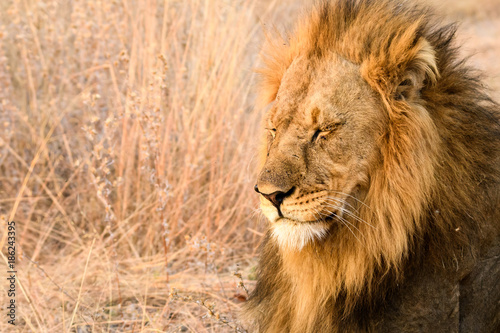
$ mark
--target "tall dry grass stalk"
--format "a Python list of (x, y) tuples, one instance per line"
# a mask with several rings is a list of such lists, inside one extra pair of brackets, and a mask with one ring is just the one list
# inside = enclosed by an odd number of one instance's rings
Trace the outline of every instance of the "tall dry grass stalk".
[[(238, 263), (248, 271), (259, 238), (256, 197), (252, 189), (254, 175), (251, 161), (260, 114), (252, 109), (252, 89), (261, 28), (257, 18), (266, 16), (275, 3), (260, 4), (257, 16), (254, 0), (133, 1), (43, 1), (21, 0), (0, 2), (0, 214), (2, 218), (2, 250), (5, 244), (4, 221), (15, 220), (17, 224), (18, 270), (18, 329), (40, 332), (133, 331), (217, 330), (234, 326), (235, 303), (231, 301), (238, 282), (231, 274)], [(202, 319), (206, 309), (195, 304), (210, 299), (217, 320)], [(184, 295), (175, 301), (168, 297), (175, 287)], [(10, 328), (4, 319), (0, 321), (0, 332)], [(224, 325), (221, 317), (232, 325)]]
[[(0, 245), (5, 254), (6, 221), (15, 220), (17, 224), (17, 327), (10, 327), (2, 314), (0, 332), (175, 332), (179, 331), (216, 332), (240, 329), (236, 320), (237, 299), (245, 296), (240, 279), (248, 279), (255, 264), (255, 250), (263, 232), (256, 213), (257, 199), (252, 190), (254, 178), (254, 148), (261, 112), (252, 109), (254, 74), (262, 33), (261, 22), (277, 22), (271, 16), (278, 12), (282, 22), (288, 20), (288, 13), (304, 3), (299, 1), (205, 0), (78, 0), (66, 1), (0, 0), (0, 212), (1, 222)], [(1, 256), (1, 289), (2, 310), (6, 305), (5, 256)], [(239, 265), (243, 271), (232, 275)], [(486, 5), (495, 1), (482, 0)]]

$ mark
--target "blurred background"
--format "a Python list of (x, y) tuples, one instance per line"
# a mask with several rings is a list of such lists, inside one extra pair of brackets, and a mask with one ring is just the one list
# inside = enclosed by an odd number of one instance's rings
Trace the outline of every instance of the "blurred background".
[[(16, 221), (17, 279), (17, 327), (12, 327), (2, 315), (1, 332), (225, 332), (243, 330), (237, 320), (238, 308), (254, 285), (258, 245), (265, 230), (265, 222), (258, 210), (258, 197), (253, 190), (256, 174), (256, 153), (260, 138), (260, 120), (264, 111), (254, 108), (256, 73), (264, 28), (287, 29), (303, 7), (313, 1), (215, 0), (43, 0), (4, 0), (0, 2), (0, 216), (3, 277), (6, 270), (6, 221)], [(492, 91), (491, 96), (500, 101), (500, 0), (447, 0), (436, 3), (426, 0), (443, 18), (443, 23), (459, 22), (458, 42), (463, 56), (470, 56), (469, 63), (485, 72), (484, 82)], [(7, 295), (7, 279), (1, 278), (1, 295)], [(6, 312), (7, 297), (2, 296), (1, 309)]]

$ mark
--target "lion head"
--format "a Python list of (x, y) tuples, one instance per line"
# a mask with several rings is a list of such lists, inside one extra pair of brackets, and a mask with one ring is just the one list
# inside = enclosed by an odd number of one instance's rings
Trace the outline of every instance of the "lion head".
[[(297, 28), (297, 32), (286, 45), (277, 50), (273, 48), (266, 63), (268, 67), (261, 70), (264, 78), (263, 100), (273, 105), (265, 116), (266, 141), (262, 149), (265, 153), (264, 162), (255, 188), (261, 195), (261, 209), (270, 222), (273, 237), (280, 246), (299, 251), (305, 246), (324, 239), (327, 234), (335, 234), (347, 237), (349, 242), (359, 242), (361, 236), (390, 261), (399, 258), (407, 246), (408, 236), (413, 234), (420, 224), (420, 213), (430, 197), (439, 143), (437, 129), (425, 107), (422, 90), (434, 86), (439, 76), (434, 48), (420, 31), (422, 22), (391, 22), (396, 33), (388, 40), (386, 33), (380, 34), (379, 22), (368, 21), (362, 31), (327, 31), (324, 26), (332, 8), (327, 5), (313, 13), (311, 18)], [(359, 44), (369, 45), (369, 49), (359, 49)], [(340, 41), (333, 33), (343, 36)]]
[[(263, 122), (265, 137), (261, 150), (262, 162), (255, 189), (260, 195), (260, 207), (270, 226), (263, 244), (257, 287), (245, 308), (261, 331), (315, 332), (356, 329), (346, 323), (367, 323), (352, 316), (357, 310), (368, 315), (376, 302), (385, 302), (384, 290), (397, 290), (410, 275), (408, 266), (417, 267), (415, 260), (439, 262), (444, 268), (450, 260), (462, 260), (464, 247), (474, 249), (474, 242), (487, 228), (482, 225), (492, 225), (500, 212), (494, 203), (498, 198), (500, 141), (497, 106), (483, 92), (478, 80), (464, 64), (456, 59), (456, 51), (451, 45), (455, 31), (453, 26), (440, 27), (432, 23), (426, 10), (391, 1), (345, 0), (320, 3), (301, 21), (290, 35), (270, 37), (263, 53), (264, 67), (259, 70), (261, 76), (260, 99), (263, 105), (270, 105)], [(486, 197), (494, 198), (488, 203), (480, 200)]]

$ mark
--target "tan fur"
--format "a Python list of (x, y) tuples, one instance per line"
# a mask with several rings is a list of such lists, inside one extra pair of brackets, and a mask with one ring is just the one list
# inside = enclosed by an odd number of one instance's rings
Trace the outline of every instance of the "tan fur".
[[(455, 261), (461, 263), (463, 271), (456, 269), (449, 280), (456, 281), (468, 272), (465, 262), (471, 258), (461, 255), (465, 247), (472, 253), (480, 253), (485, 229), (494, 243), (498, 243), (498, 217), (499, 137), (497, 106), (484, 95), (466, 67), (456, 61), (454, 51), (449, 45), (454, 32), (450, 27), (440, 28), (432, 26), (426, 11), (391, 1), (346, 0), (320, 3), (300, 21), (293, 33), (285, 38), (269, 36), (263, 57), (265, 66), (259, 70), (262, 77), (260, 100), (262, 104), (274, 103), (265, 120), (265, 126), (270, 132), (262, 149), (263, 166), (257, 185), (261, 193), (287, 192), (279, 211), (265, 198), (261, 196), (261, 209), (270, 221), (270, 230), (264, 242), (258, 287), (246, 307), (246, 316), (258, 332), (321, 332), (377, 330), (377, 324), (356, 319), (356, 311), (384, 303), (384, 292), (395, 288), (410, 275), (410, 257), (447, 268)], [(366, 313), (366, 318), (376, 318), (374, 313)], [(477, 202), (487, 196), (491, 202)]]

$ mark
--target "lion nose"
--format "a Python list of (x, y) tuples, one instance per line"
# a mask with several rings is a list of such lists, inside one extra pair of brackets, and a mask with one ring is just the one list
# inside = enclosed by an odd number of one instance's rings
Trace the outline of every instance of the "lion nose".
[(261, 194), (268, 200), (279, 210), (280, 206), (284, 199), (292, 194), (294, 189), (293, 187), (287, 192), (278, 191), (268, 194), (259, 191), (259, 189), (257, 185), (255, 185), (254, 190), (259, 193)]
[(267, 200), (269, 200), (278, 210), (286, 195), (286, 193), (279, 191), (269, 194), (262, 194)]

